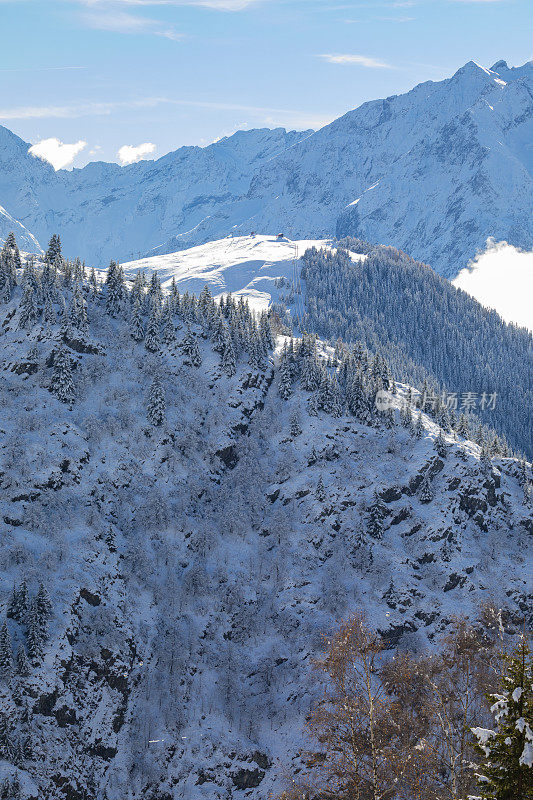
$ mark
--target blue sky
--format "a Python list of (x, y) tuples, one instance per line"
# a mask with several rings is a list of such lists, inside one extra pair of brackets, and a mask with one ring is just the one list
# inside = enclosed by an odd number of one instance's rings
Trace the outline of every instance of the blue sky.
[[(95, 159), (128, 161), (139, 156), (158, 157), (182, 145), (204, 145), (239, 128), (268, 127), (315, 128), (370, 99), (402, 92), (424, 80), (442, 80), (471, 58), (487, 67), (501, 58), (516, 66), (532, 58), (533, 1), (521, 0), (0, 0), (0, 21), (2, 30), (0, 122), (31, 143), (53, 139), (76, 146), (67, 151), (52, 142), (45, 146), (58, 162), (78, 166)], [(145, 144), (144, 151), (120, 149)]]

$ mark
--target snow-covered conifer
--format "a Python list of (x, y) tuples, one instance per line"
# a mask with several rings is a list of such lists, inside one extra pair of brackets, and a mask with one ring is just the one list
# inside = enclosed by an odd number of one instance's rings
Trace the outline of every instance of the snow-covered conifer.
[(25, 648), (23, 644), (21, 644), (18, 649), (16, 659), (16, 668), (17, 674), (22, 677), (26, 677), (30, 673), (31, 669), (31, 665), (28, 658)]
[(4, 620), (0, 626), (0, 680), (7, 682), (11, 679), (13, 671), (13, 656), (11, 640), (6, 620)]
[(320, 476), (315, 492), (315, 498), (320, 502), (324, 502), (326, 499), (326, 492), (325, 487), (322, 476)]
[(232, 377), (236, 371), (236, 359), (231, 337), (226, 324), (224, 324), (223, 341), (223, 348), (221, 360), (221, 365), (224, 372), (228, 377)]
[(158, 306), (156, 302), (152, 302), (151, 310), (146, 331), (145, 344), (146, 349), (154, 353), (160, 351), (160, 315)]
[(114, 261), (111, 261), (107, 274), (105, 282), (106, 298), (106, 310), (111, 316), (116, 317), (120, 312), (124, 297), (124, 277), (122, 268)]
[(130, 334), (135, 341), (140, 342), (144, 337), (144, 329), (141, 311), (141, 302), (138, 298), (133, 305), (130, 317)]
[(286, 351), (285, 350), (281, 357), (280, 372), (280, 376), (278, 389), (278, 393), (282, 399), (286, 400), (292, 395), (292, 389), (291, 372), (289, 359)]
[(15, 752), (15, 748), (12, 736), (11, 727), (7, 713), (0, 712), (0, 759), (3, 759), (9, 762), (12, 762)]
[(302, 433), (301, 421), (300, 412), (296, 408), (291, 415), (290, 420), (290, 431), (291, 437), (295, 438)]
[(14, 585), (7, 612), (7, 616), (21, 623), (25, 621), (28, 608), (28, 594), (26, 582), (23, 580), (21, 585), (18, 588)]
[(498, 693), (491, 696), (493, 703), (491, 707), (496, 723), (494, 729), (472, 728), (477, 740), (476, 750), (483, 760), (476, 768), (482, 800), (528, 800), (533, 797), (533, 672), (532, 655), (526, 637), (522, 636), (519, 644), (505, 658), (505, 671), (501, 679)]
[(441, 458), (446, 458), (448, 450), (448, 446), (445, 440), (442, 429), (439, 428), (438, 434), (434, 442), (434, 446), (437, 453)]
[(426, 504), (432, 501), (434, 497), (434, 495), (429, 477), (430, 476), (426, 473), (423, 478), (419, 488), (418, 496), (420, 500), (420, 502)]
[(35, 605), (39, 619), (40, 624), (44, 637), (46, 636), (48, 625), (52, 612), (52, 604), (48, 593), (43, 583), (41, 581), (35, 599)]
[(374, 492), (372, 502), (368, 508), (367, 517), (367, 531), (372, 538), (381, 539), (383, 535), (384, 527), (383, 523), (386, 515), (387, 509), (376, 491)]
[(28, 283), (24, 288), (19, 307), (19, 328), (25, 328), (31, 325), (37, 318), (38, 314), (34, 288)]
[(54, 354), (54, 365), (50, 388), (60, 401), (66, 403), (72, 403), (75, 398), (75, 389), (72, 374), (70, 354), (62, 344)]
[(202, 359), (198, 344), (196, 337), (190, 328), (188, 326), (186, 334), (182, 343), (182, 351), (185, 357), (185, 363), (197, 368), (201, 365)]
[(174, 342), (176, 337), (174, 325), (172, 318), (171, 306), (169, 298), (163, 303), (160, 323), (161, 335), (161, 339), (165, 344), (169, 345)]
[(44, 648), (44, 637), (42, 633), (37, 605), (34, 598), (29, 607), (27, 617), (27, 633), (26, 640), (28, 656), (33, 661), (38, 661), (42, 656)]
[(155, 426), (160, 426), (165, 422), (166, 414), (165, 416), (166, 408), (165, 396), (162, 384), (159, 378), (155, 377), (151, 385), (148, 400), (147, 411), (150, 422)]

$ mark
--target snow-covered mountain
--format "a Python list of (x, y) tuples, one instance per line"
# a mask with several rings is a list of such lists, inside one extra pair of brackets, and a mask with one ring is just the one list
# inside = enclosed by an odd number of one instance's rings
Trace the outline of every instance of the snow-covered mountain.
[[(243, 297), (255, 311), (267, 310), (270, 304), (286, 296), (288, 290), (298, 285), (301, 268), (301, 257), (307, 249), (312, 247), (332, 249), (332, 243), (327, 240), (299, 240), (293, 241), (272, 236), (255, 235), (242, 237), (233, 237), (165, 255), (155, 256), (122, 264), (126, 277), (131, 279), (141, 270), (148, 278), (155, 273), (167, 291), (174, 280), (180, 293), (187, 292), (198, 295), (206, 284), (216, 298), (231, 293), (237, 298)], [(358, 259), (365, 259), (364, 255), (354, 255)]]
[[(174, 297), (159, 319), (157, 285), (151, 285), (146, 302), (138, 284), (134, 304), (111, 279), (103, 293), (73, 287), (72, 278), (37, 280), (27, 267), (23, 297), (20, 287), (0, 310), (2, 357), (0, 448), (1, 626), (8, 610), (7, 633), (0, 636), (0, 779), (19, 780), (26, 800), (187, 800), (268, 799), (299, 746), (302, 721), (318, 688), (310, 679), (311, 661), (321, 644), (321, 634), (352, 609), (364, 607), (391, 647), (422, 648), (445, 630), (452, 613), (471, 613), (486, 599), (507, 607), (520, 621), (532, 611), (527, 582), (530, 568), (531, 507), (524, 486), (524, 467), (512, 458), (493, 457), (454, 432), (444, 433), (423, 413), (418, 428), (400, 424), (399, 405), (410, 402), (408, 388), (398, 384), (391, 416), (367, 407), (364, 393), (348, 412), (348, 383), (341, 398), (343, 353), (320, 346), (317, 364), (310, 339), (297, 354), (264, 353), (269, 328), (256, 330), (243, 305), (227, 309), (225, 321), (204, 292), (197, 304)], [(383, 378), (383, 364), (360, 353), (354, 369)], [(25, 645), (33, 659), (9, 670), (6, 640), (14, 651)], [(318, 369), (319, 390), (306, 386)]]
[(52, 232), (60, 232), (66, 252), (101, 266), (113, 258), (128, 260), (138, 256), (167, 253), (225, 237), (231, 232), (285, 232), (292, 238), (322, 238), (349, 234), (398, 247), (425, 261), (446, 277), (454, 277), (491, 237), (525, 249), (533, 249), (531, 198), (533, 191), (533, 61), (514, 69), (499, 61), (489, 71), (471, 61), (448, 80), (422, 83), (406, 94), (366, 103), (315, 133), (288, 133), (280, 129), (240, 132), (205, 148), (184, 147), (154, 162), (143, 162), (125, 167), (97, 162), (79, 170), (57, 172), (27, 154), (28, 146), (4, 128), (0, 130), (0, 203), (44, 244)]

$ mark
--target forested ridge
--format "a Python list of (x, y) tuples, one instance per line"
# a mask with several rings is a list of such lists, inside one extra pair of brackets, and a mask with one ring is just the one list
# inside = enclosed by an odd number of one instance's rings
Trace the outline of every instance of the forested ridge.
[[(514, 449), (530, 456), (533, 452), (533, 428), (531, 414), (533, 403), (533, 337), (528, 331), (502, 321), (496, 312), (485, 309), (465, 292), (456, 288), (425, 265), (390, 247), (376, 247), (356, 239), (344, 239), (339, 242), (340, 249), (335, 253), (311, 249), (304, 255), (302, 277), (305, 281), (306, 316), (303, 321), (303, 327), (333, 341), (340, 336), (347, 344), (359, 341), (374, 352), (383, 352), (396, 378), (420, 387), (426, 379), (437, 395), (443, 391), (454, 394), (459, 411), (467, 393), (475, 395), (473, 408), (483, 421), (505, 436)], [(482, 395), (498, 394), (494, 408), (482, 408)], [(367, 255), (364, 261), (351, 260), (349, 250)]]

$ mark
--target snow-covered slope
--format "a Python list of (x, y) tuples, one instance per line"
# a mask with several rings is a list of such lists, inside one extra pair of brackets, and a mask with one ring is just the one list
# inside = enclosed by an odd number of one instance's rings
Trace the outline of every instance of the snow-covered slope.
[[(258, 369), (242, 352), (232, 378), (224, 373), (205, 326), (190, 321), (202, 359), (200, 368), (186, 363), (187, 309), (173, 318), (177, 337), (154, 354), (132, 339), (125, 309), (109, 317), (101, 300), (86, 292), (90, 325), (87, 334), (50, 322), (19, 329), (18, 288), (13, 301), (1, 309), (2, 353), (0, 465), (0, 601), (4, 616), (13, 588), (26, 580), (31, 598), (42, 580), (51, 596), (53, 610), (43, 658), (36, 658), (29, 675), (0, 681), (0, 708), (14, 749), (0, 763), (0, 776), (18, 774), (26, 799), (103, 798), (110, 800), (218, 800), (242, 797), (264, 800), (280, 785), (284, 767), (298, 746), (303, 718), (317, 689), (310, 680), (311, 663), (325, 631), (350, 610), (364, 607), (393, 647), (421, 648), (441, 632), (454, 612), (472, 613), (483, 599), (506, 605), (522, 620), (528, 609), (531, 508), (525, 503), (517, 461), (503, 458), (481, 466), (478, 446), (447, 434), (447, 455), (435, 452), (436, 425), (424, 415), (421, 439), (399, 425), (363, 424), (349, 414), (308, 413), (313, 395), (295, 378), (288, 398), (279, 397), (280, 372), (271, 360)], [(62, 404), (49, 390), (55, 358), (61, 339), (73, 366), (74, 403)], [(155, 429), (147, 418), (147, 393), (155, 374), (166, 394), (166, 423)], [(28, 640), (27, 623), (7, 620), (14, 648)], [(374, 503), (380, 502), (381, 532), (369, 534), (368, 517)], [(406, 387), (398, 387), (397, 405)], [(325, 493), (316, 492), (321, 477)]]
[(145, 255), (169, 253), (237, 233), (282, 231), (292, 238), (323, 238), (349, 234), (400, 248), (427, 262), (447, 278), (457, 275), (490, 236), (525, 249), (533, 249), (531, 198), (533, 191), (533, 61), (514, 69), (499, 61), (490, 71), (470, 61), (447, 81), (422, 83), (406, 94), (369, 102), (313, 134), (273, 130), (243, 131), (205, 148), (185, 147), (158, 160), (121, 167), (97, 162), (79, 170), (57, 172), (27, 154), (27, 145), (5, 129), (0, 129), (0, 203), (43, 243), (54, 232), (60, 232), (68, 255), (83, 257), (89, 264), (106, 265), (112, 257), (125, 261)]
[(14, 233), (21, 250), (30, 253), (42, 253), (40, 245), (33, 235), (19, 222), (10, 215), (5, 209), (0, 206), (0, 242), (4, 241), (10, 232)]
[(198, 294), (206, 284), (215, 297), (230, 293), (237, 297), (243, 296), (256, 311), (266, 310), (271, 302), (278, 300), (284, 288), (298, 286), (300, 269), (299, 259), (309, 247), (330, 248), (332, 244), (326, 240), (302, 240), (292, 241), (274, 236), (255, 235), (243, 237), (232, 237), (166, 255), (151, 257), (122, 264), (126, 277), (131, 278), (139, 271), (143, 271), (147, 277), (156, 272), (163, 287), (169, 289), (173, 279), (180, 291)]

